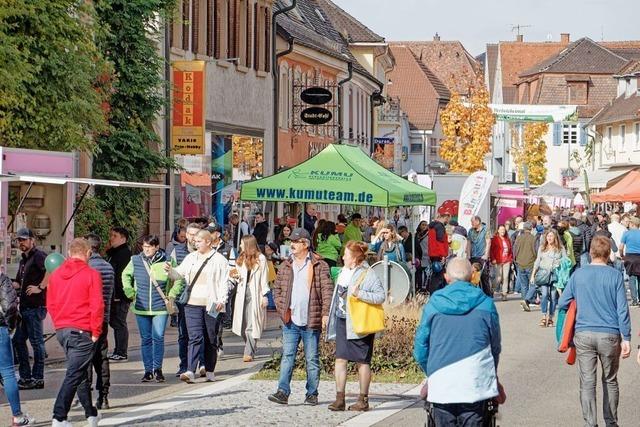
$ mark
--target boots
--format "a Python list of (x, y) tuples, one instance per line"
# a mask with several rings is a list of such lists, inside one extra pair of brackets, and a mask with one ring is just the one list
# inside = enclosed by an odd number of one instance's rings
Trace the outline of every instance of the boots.
[(108, 399), (108, 395), (100, 393), (96, 402), (96, 408), (100, 410), (105, 409), (110, 409), (110, 407)]
[(345, 399), (345, 393), (343, 392), (336, 392), (336, 400), (327, 407), (332, 411), (344, 411), (346, 406)]
[(359, 394), (359, 396), (358, 401), (354, 404), (349, 406), (348, 410), (353, 411), (368, 411), (369, 409), (368, 395), (366, 394)]

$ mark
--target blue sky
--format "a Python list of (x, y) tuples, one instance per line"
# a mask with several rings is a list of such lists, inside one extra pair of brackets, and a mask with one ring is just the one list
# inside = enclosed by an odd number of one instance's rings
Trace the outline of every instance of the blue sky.
[(425, 0), (332, 0), (377, 33), (389, 40), (431, 40), (437, 31), (443, 40), (460, 40), (471, 54), (475, 56), (485, 51), (486, 43), (515, 39), (516, 32), (511, 27), (518, 24), (531, 26), (521, 30), (525, 41), (559, 40), (561, 33), (570, 33), (572, 41), (585, 36), (597, 41), (603, 40), (640, 40), (640, 27), (637, 22), (640, 15), (640, 0), (449, 0), (445, 1)]

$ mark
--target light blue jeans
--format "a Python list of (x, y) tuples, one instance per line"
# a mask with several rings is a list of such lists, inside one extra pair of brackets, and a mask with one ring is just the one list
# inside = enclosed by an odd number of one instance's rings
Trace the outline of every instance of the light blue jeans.
[(551, 319), (554, 316), (558, 298), (558, 294), (554, 286), (548, 286), (540, 286), (541, 294), (541, 299), (540, 303), (541, 313), (544, 315), (548, 313)]
[(314, 396), (318, 394), (318, 387), (320, 379), (319, 351), (318, 349), (320, 334), (321, 331), (295, 325), (293, 322), (290, 322), (283, 326), (283, 352), (280, 369), (280, 376), (278, 385), (278, 389), (288, 396), (291, 392), (290, 387), (297, 351), (300, 341), (302, 341), (305, 355), (307, 379), (306, 388), (306, 396)]
[(21, 409), (18, 386), (15, 374), (13, 356), (12, 343), (9, 332), (8, 327), (0, 327), (0, 374), (2, 378), (4, 386), (4, 393), (6, 394), (13, 416), (19, 416), (21, 413)]
[(141, 337), (141, 353), (145, 372), (152, 372), (158, 369), (162, 369), (164, 353), (164, 335), (168, 318), (166, 313), (161, 315), (136, 315), (138, 327)]

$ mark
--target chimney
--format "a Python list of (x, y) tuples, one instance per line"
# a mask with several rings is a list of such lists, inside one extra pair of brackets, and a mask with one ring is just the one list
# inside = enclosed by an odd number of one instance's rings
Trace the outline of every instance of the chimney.
[(570, 42), (570, 34), (568, 33), (561, 33), (560, 36), (562, 45), (563, 44), (569, 44)]
[(433, 38), (434, 41), (440, 41), (440, 37), (438, 33), (436, 32)]
[(523, 35), (521, 34), (517, 34), (516, 38), (516, 42), (523, 42)]

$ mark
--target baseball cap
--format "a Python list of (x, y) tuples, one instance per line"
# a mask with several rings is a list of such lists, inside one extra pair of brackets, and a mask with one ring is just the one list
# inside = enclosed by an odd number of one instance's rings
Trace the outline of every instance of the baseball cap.
[(296, 241), (305, 238), (303, 239), (311, 240), (311, 237), (309, 233), (306, 229), (302, 228), (295, 228), (292, 232), (290, 236), (290, 240), (292, 241)]
[(17, 231), (16, 235), (16, 239), (20, 240), (24, 240), (35, 237), (31, 229), (27, 228), (22, 228)]

